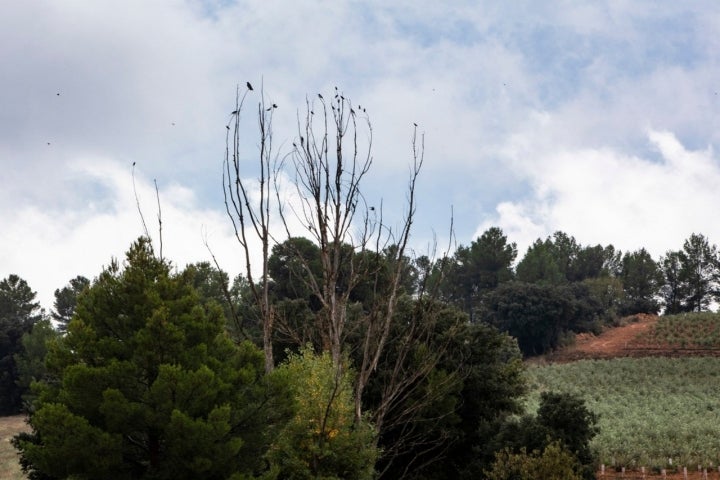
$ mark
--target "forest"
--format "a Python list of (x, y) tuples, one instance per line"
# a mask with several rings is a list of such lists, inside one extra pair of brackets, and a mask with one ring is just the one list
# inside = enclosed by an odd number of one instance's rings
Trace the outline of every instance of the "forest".
[[(436, 255), (414, 255), (408, 245), (416, 208), (415, 183), (423, 164), (423, 137), (415, 132), (404, 217), (391, 223), (384, 208), (365, 199), (361, 185), (372, 164), (371, 146), (358, 141), (358, 133), (371, 131), (342, 94), (305, 113), (290, 155), (279, 162), (272, 145), (272, 105), (258, 104), (258, 181), (248, 182), (241, 144), (245, 93), (239, 93), (227, 133), (223, 180), (226, 210), (246, 263), (245, 273), (232, 279), (215, 261), (178, 266), (164, 256), (162, 239), (153, 242), (147, 228), (121, 259), (113, 259), (93, 280), (80, 275), (57, 287), (52, 311), (43, 312), (30, 285), (15, 273), (0, 281), (0, 415), (27, 413), (30, 430), (13, 438), (24, 470), (31, 479), (87, 478), (120, 479), (311, 479), (593, 478), (599, 461), (589, 444), (598, 432), (598, 418), (579, 394), (548, 390), (537, 396), (535, 410), (526, 410), (525, 394), (530, 390), (523, 360), (552, 351), (573, 341), (576, 332), (599, 333), (628, 315), (708, 311), (718, 297), (718, 251), (702, 234), (692, 234), (679, 249), (655, 259), (644, 249), (623, 253), (611, 245), (581, 245), (568, 233), (557, 232), (532, 244), (522, 258), (501, 228), (492, 227), (470, 243)], [(283, 204), (277, 182), (282, 169), (291, 169), (296, 203)], [(306, 236), (293, 233), (292, 218), (306, 225)], [(273, 217), (284, 227), (285, 237), (271, 231)]]

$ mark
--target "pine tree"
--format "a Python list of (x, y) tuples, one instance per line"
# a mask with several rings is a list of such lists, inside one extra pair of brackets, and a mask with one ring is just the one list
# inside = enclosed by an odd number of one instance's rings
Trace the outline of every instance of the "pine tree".
[(186, 273), (173, 274), (169, 263), (155, 257), (148, 241), (142, 238), (129, 249), (123, 269), (114, 260), (80, 298), (66, 336), (51, 345), (46, 362), (57, 382), (42, 382), (30, 423), (33, 433), (17, 436), (14, 442), (21, 452), (21, 462), (32, 478), (66, 477), (116, 479), (182, 479), (187, 478), (226, 479), (238, 474), (254, 474), (266, 468), (261, 457), (284, 422), (286, 393), (278, 377), (265, 377), (262, 352), (250, 344), (234, 345), (224, 332), (223, 310), (215, 303), (203, 304), (192, 286), (192, 276)]

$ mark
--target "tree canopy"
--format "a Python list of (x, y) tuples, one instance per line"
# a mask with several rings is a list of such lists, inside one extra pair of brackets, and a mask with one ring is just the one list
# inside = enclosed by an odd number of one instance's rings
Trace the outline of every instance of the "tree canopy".
[(264, 374), (262, 352), (248, 342), (235, 346), (224, 332), (223, 311), (215, 304), (202, 305), (193, 287), (191, 275), (171, 273), (170, 264), (155, 257), (147, 240), (139, 239), (128, 251), (123, 268), (114, 260), (81, 297), (66, 336), (51, 346), (47, 362), (57, 381), (40, 383), (34, 412), (29, 419), (33, 432), (16, 438), (24, 466), (36, 478), (65, 478), (73, 475), (85, 478), (139, 478), (168, 479), (187, 478), (226, 479), (233, 475), (258, 473), (266, 468), (262, 456), (284, 422), (284, 416), (288, 410), (281, 382)]

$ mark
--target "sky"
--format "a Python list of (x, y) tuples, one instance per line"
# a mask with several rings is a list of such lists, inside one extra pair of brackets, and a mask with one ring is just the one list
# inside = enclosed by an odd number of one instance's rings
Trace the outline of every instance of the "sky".
[(382, 205), (389, 223), (401, 221), (415, 124), (425, 141), (424, 165), (417, 186), (417, 212), (410, 245), (420, 255), (448, 242), (451, 216), (456, 244), (467, 245), (492, 226), (500, 226), (522, 255), (532, 242), (561, 229), (583, 245), (611, 244), (624, 252), (645, 248), (657, 259), (669, 250), (677, 250), (692, 233), (703, 233), (711, 243), (720, 242), (720, 224), (714, 215), (720, 202), (720, 4), (714, 0), (687, 2), (628, 0), (473, 1), (245, 0), (66, 0), (0, 1), (0, 279), (14, 273), (27, 280), (45, 309), (52, 308), (53, 292), (79, 274), (92, 279), (144, 232), (138, 206), (157, 245), (157, 190), (161, 206), (164, 255), (180, 268), (191, 262), (210, 260), (209, 246), (222, 268), (234, 276), (242, 271), (241, 253), (224, 209), (222, 179), (226, 127), (238, 87), (250, 81), (256, 88), (247, 95), (242, 133), (243, 176), (250, 182), (257, 177), (257, 119), (252, 116), (263, 90), (266, 100), (279, 106), (272, 112), (276, 153), (282, 157), (297, 138), (297, 119), (320, 92), (332, 97), (335, 88), (365, 109), (372, 126), (373, 168), (361, 187), (369, 202)]

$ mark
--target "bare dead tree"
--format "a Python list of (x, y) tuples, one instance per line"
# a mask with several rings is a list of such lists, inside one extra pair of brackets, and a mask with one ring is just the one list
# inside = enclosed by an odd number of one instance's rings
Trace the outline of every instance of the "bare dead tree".
[[(265, 358), (265, 370), (269, 373), (274, 367), (272, 336), (274, 317), (273, 308), (269, 300), (269, 285), (268, 266), (270, 235), (271, 192), (270, 187), (271, 166), (273, 162), (272, 129), (272, 121), (275, 104), (266, 109), (264, 89), (261, 88), (261, 97), (257, 107), (257, 114), (259, 125), (259, 143), (258, 160), (260, 175), (258, 179), (258, 188), (250, 190), (242, 168), (243, 160), (240, 147), (241, 133), (240, 120), (246, 96), (253, 89), (249, 85), (240, 97), (239, 87), (236, 93), (235, 109), (231, 114), (231, 120), (226, 129), (226, 148), (223, 172), (223, 186), (225, 207), (234, 229), (235, 237), (243, 249), (245, 264), (245, 274), (255, 302), (259, 311), (263, 334), (263, 347)], [(253, 271), (251, 238), (257, 239), (261, 244), (262, 267), (258, 284), (255, 280)], [(252, 197), (254, 192), (259, 198)]]
[[(394, 230), (385, 222), (382, 202), (376, 207), (368, 204), (362, 193), (362, 183), (372, 165), (372, 127), (367, 116), (356, 111), (349, 99), (336, 90), (334, 98), (328, 102), (319, 95), (317, 103), (307, 101), (305, 117), (298, 121), (298, 137), (291, 156), (296, 198), (290, 208), (319, 247), (322, 273), (313, 272), (308, 262), (298, 253), (297, 257), (305, 270), (305, 275), (300, 276), (323, 307), (315, 323), (324, 349), (330, 351), (334, 362), (339, 366), (346, 343), (350, 294), (362, 282), (373, 284), (373, 303), (359, 318), (361, 343), (350, 346), (361, 351), (354, 394), (356, 422), (362, 419), (362, 403), (364, 392), (381, 359), (391, 335), (391, 329), (407, 259), (408, 243), (416, 212), (416, 185), (424, 160), (424, 138), (414, 128), (412, 139), (412, 162), (406, 191), (407, 203), (398, 229)], [(382, 428), (385, 416), (410, 393), (410, 389), (431, 372), (442, 354), (440, 350), (429, 356), (421, 369), (411, 372), (403, 371), (401, 366), (412, 348), (411, 341), (426, 341), (432, 331), (432, 321), (417, 326), (400, 350), (391, 381), (386, 386), (381, 404), (374, 409), (373, 418), (376, 428)], [(290, 237), (289, 216), (278, 194), (281, 218)], [(392, 267), (389, 276), (381, 261), (367, 262), (367, 258), (378, 257), (385, 254), (391, 256), (383, 260)]]
[[(280, 317), (276, 319), (268, 300), (268, 243), (271, 238), (267, 221), (271, 209), (268, 198), (268, 175), (271, 171), (278, 216), (288, 239), (297, 236), (294, 225), (303, 225), (305, 234), (318, 246), (320, 266), (316, 271), (294, 242), (285, 242), (292, 256), (295, 279), (302, 284), (322, 306), (312, 320), (312, 328), (323, 350), (329, 352), (338, 370), (343, 366), (343, 349), (353, 349), (359, 359), (354, 390), (355, 420), (363, 421), (363, 395), (391, 342), (396, 359), (389, 367), (392, 373), (383, 385), (381, 402), (373, 408), (371, 419), (378, 430), (396, 427), (406, 421), (406, 439), (397, 445), (397, 452), (421, 445), (421, 434), (414, 432), (411, 419), (417, 417), (420, 405), (410, 406), (406, 400), (417, 394), (417, 389), (437, 366), (448, 344), (441, 342), (425, 354), (419, 367), (410, 369), (408, 360), (418, 342), (429, 344), (435, 332), (436, 307), (433, 292), (423, 291), (418, 294), (416, 321), (400, 334), (392, 328), (408, 262), (409, 240), (415, 218), (417, 181), (424, 163), (424, 137), (414, 128), (412, 138), (412, 159), (406, 191), (406, 206), (395, 229), (385, 219), (382, 201), (372, 206), (363, 194), (362, 187), (373, 162), (372, 152), (373, 132), (369, 117), (336, 89), (334, 98), (327, 100), (320, 95), (315, 99), (306, 101), (305, 112), (297, 118), (298, 135), (291, 152), (275, 165), (270, 163), (271, 125), (265, 118), (267, 108), (257, 110), (260, 121), (260, 207), (252, 210), (246, 184), (241, 179), (237, 154), (239, 138), (237, 116), (234, 123), (232, 155), (227, 152), (225, 177), (226, 205), (240, 243), (245, 249), (248, 277), (252, 281), (246, 231), (253, 230), (264, 246), (262, 283), (253, 292), (264, 313), (265, 326), (271, 327), (277, 319), (288, 338), (308, 339), (307, 330), (293, 331)], [(361, 284), (372, 285), (372, 301), (350, 320), (351, 294)], [(294, 194), (290, 199), (283, 183), (288, 177)], [(355, 344), (347, 344), (349, 333), (355, 334)], [(242, 101), (236, 101), (236, 116), (242, 108)], [(265, 336), (265, 348), (270, 348), (270, 336)], [(457, 377), (450, 376), (447, 385)]]
[[(160, 198), (158, 185), (156, 179), (153, 179), (154, 184), (157, 206), (158, 235), (159, 247), (159, 259), (163, 261), (163, 243), (162, 220), (162, 215)], [(135, 179), (135, 170), (136, 162), (133, 162), (132, 167), (132, 175), (131, 173), (133, 187), (133, 191), (139, 216), (143, 227), (143, 232), (145, 236), (152, 246), (153, 242), (146, 224), (137, 191)]]

